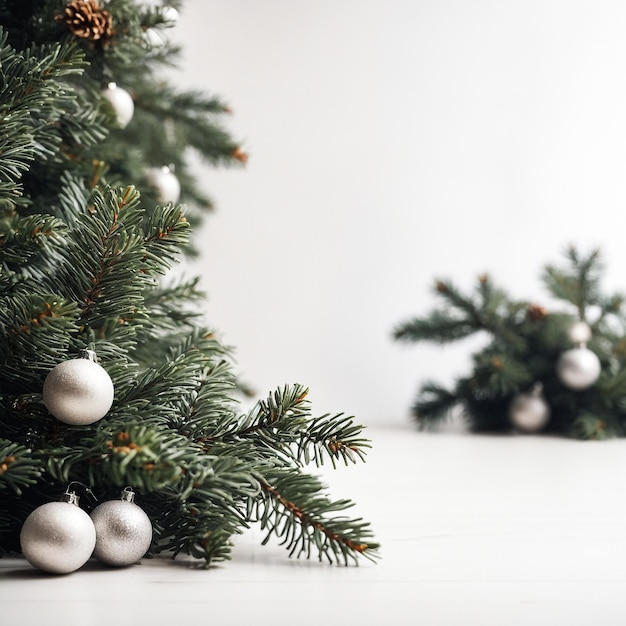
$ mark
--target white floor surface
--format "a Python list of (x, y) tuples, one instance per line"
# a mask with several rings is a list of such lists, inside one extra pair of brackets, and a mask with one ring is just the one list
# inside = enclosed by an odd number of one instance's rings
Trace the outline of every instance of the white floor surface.
[(366, 464), (322, 471), (333, 495), (357, 501), (354, 513), (371, 521), (382, 546), (380, 563), (374, 565), (365, 561), (358, 567), (343, 567), (292, 559), (277, 545), (260, 546), (261, 536), (253, 530), (237, 540), (232, 560), (206, 571), (185, 560), (155, 559), (124, 569), (104, 568), (93, 562), (69, 576), (49, 576), (38, 572), (22, 559), (0, 559), (0, 618), (1, 624), (58, 626), (191, 624), (221, 626), (263, 626), (271, 624), (369, 626), (518, 626), (609, 626), (626, 624), (626, 520), (626, 440), (583, 442), (543, 436), (483, 436), (454, 433), (420, 433), (410, 427), (393, 429), (371, 428), (366, 431), (374, 446)]

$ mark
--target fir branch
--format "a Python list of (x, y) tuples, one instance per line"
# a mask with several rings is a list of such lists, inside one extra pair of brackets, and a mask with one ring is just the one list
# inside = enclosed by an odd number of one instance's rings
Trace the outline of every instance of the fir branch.
[[(187, 439), (168, 429), (157, 428), (131, 420), (123, 421), (113, 419), (101, 429), (92, 445), (96, 451), (88, 450), (85, 459), (88, 463), (86, 473), (91, 484), (107, 484), (119, 487), (130, 484), (146, 492), (151, 492), (179, 482), (186, 472), (188, 467), (197, 465), (200, 450), (189, 444)], [(72, 465), (80, 464), (81, 459), (76, 459)], [(199, 480), (198, 475), (194, 475), (194, 480)]]
[[(239, 146), (217, 121), (217, 115), (225, 113), (230, 108), (218, 98), (209, 98), (196, 91), (179, 92), (167, 84), (162, 83), (153, 85), (144, 85), (143, 90), (136, 93), (136, 101), (138, 110), (146, 115), (143, 119), (139, 113), (138, 123), (135, 127), (135, 132), (147, 132), (155, 123), (161, 125), (163, 119), (169, 120), (170, 128), (169, 136), (161, 133), (152, 140), (157, 142), (159, 137), (183, 145), (195, 148), (204, 160), (213, 165), (224, 163), (236, 164), (235, 152)], [(163, 165), (157, 162), (153, 165)]]
[(587, 440), (602, 440), (617, 436), (623, 436), (623, 427), (614, 420), (608, 414), (600, 415), (585, 411), (583, 411), (576, 416), (572, 424), (572, 434), (579, 438)]
[[(84, 209), (88, 206), (90, 194), (95, 185), (87, 187), (82, 177), (64, 169), (60, 178), (62, 193), (57, 196), (55, 206), (48, 205), (49, 212), (57, 214), (68, 226), (72, 227), (76, 226), (80, 215), (84, 214)], [(95, 163), (94, 169), (98, 168)]]
[(168, 285), (160, 285), (146, 293), (144, 297), (144, 304), (149, 312), (149, 319), (153, 328), (160, 330), (173, 330), (188, 326), (192, 328), (203, 314), (198, 310), (190, 310), (189, 305), (199, 303), (206, 297), (204, 292), (199, 289), (200, 277), (196, 277), (189, 280), (180, 279)]
[(247, 499), (255, 496), (259, 491), (259, 484), (240, 460), (230, 456), (218, 457), (208, 455), (200, 458), (194, 467), (189, 467), (181, 482), (150, 495), (147, 506), (154, 511), (153, 517), (156, 521), (157, 552), (171, 552), (173, 556), (182, 553), (204, 560), (206, 568), (214, 562), (230, 558), (231, 544), (229, 540), (233, 534), (240, 534), (248, 525), (243, 506)]
[(334, 467), (339, 459), (346, 464), (365, 459), (366, 449), (370, 447), (369, 441), (361, 436), (364, 427), (356, 424), (353, 418), (342, 414), (332, 416), (328, 414), (316, 418), (312, 418), (309, 404), (307, 400), (308, 389), (300, 385), (280, 387), (265, 400), (257, 403), (250, 412), (231, 424), (224, 432), (216, 434), (210, 441), (226, 443), (232, 443), (243, 440), (248, 441), (257, 448), (268, 448), (277, 452), (294, 462), (304, 465), (314, 461), (318, 467), (323, 465), (324, 458), (329, 457)]
[(23, 218), (13, 210), (3, 212), (0, 218), (0, 263), (15, 273), (26, 277), (34, 275), (40, 278), (36, 263), (32, 263), (39, 254), (47, 248), (60, 244), (68, 230), (66, 224), (59, 219), (49, 215), (31, 215)]
[(435, 294), (444, 301), (442, 307), (434, 310), (424, 317), (415, 317), (406, 322), (397, 325), (392, 334), (395, 340), (412, 343), (426, 341), (444, 344), (459, 340), (481, 331), (519, 345), (520, 340), (519, 332), (510, 328), (510, 321), (516, 318), (521, 305), (510, 302), (504, 290), (495, 287), (487, 275), (480, 275), (474, 293), (466, 296), (451, 281), (437, 280), (435, 286)]
[(329, 457), (334, 468), (338, 459), (342, 460), (345, 464), (354, 463), (358, 460), (365, 461), (365, 450), (371, 447), (370, 441), (361, 436), (363, 427), (355, 423), (353, 417), (340, 414), (333, 416), (327, 414), (309, 421), (305, 430), (300, 433), (300, 440), (298, 444), (297, 455), (299, 462), (306, 465), (313, 461), (318, 467), (323, 465), (325, 456)]
[(172, 205), (156, 206), (152, 211), (146, 212), (143, 228), (144, 232), (145, 258), (148, 263), (152, 273), (164, 274), (179, 257), (182, 249), (189, 242), (189, 224), (179, 207)]
[(474, 367), (473, 380), (475, 385), (495, 395), (507, 395), (516, 393), (525, 388), (531, 386), (536, 379), (537, 373), (529, 370), (528, 365), (517, 360), (513, 354), (502, 351), (495, 347), (486, 349), (474, 357)]
[(572, 303), (576, 308), (579, 318), (585, 322), (587, 318), (587, 307), (596, 304), (599, 298), (599, 278), (604, 268), (601, 259), (600, 250), (596, 248), (583, 257), (575, 247), (571, 246), (566, 249), (565, 255), (570, 265), (564, 269), (550, 264), (545, 267), (542, 278), (545, 285), (551, 294), (557, 298)]
[(329, 563), (342, 560), (346, 566), (351, 561), (356, 564), (360, 555), (373, 561), (377, 558), (378, 544), (370, 541), (371, 533), (367, 524), (358, 519), (354, 520), (343, 516), (327, 517), (329, 513), (344, 510), (354, 505), (349, 500), (331, 501), (321, 494), (322, 486), (316, 478), (295, 472), (283, 472), (269, 479), (258, 477), (264, 498), (249, 501), (248, 510), (248, 517), (256, 516), (262, 529), (267, 532), (264, 544), (273, 536), (279, 538), (291, 556), (311, 556), (313, 550), (317, 551), (319, 561), (327, 559)]
[(65, 355), (73, 334), (77, 332), (78, 310), (74, 303), (63, 299), (53, 294), (45, 294), (29, 293), (25, 290), (20, 290), (0, 299), (0, 354), (3, 364), (0, 374), (0, 381), (8, 383), (13, 394), (18, 394), (38, 385), (41, 379), (42, 373), (46, 372)]
[(233, 424), (227, 435), (233, 438), (239, 438), (263, 436), (277, 430), (294, 433), (300, 430), (306, 423), (308, 412), (308, 405), (306, 398), (309, 390), (300, 385), (295, 385), (278, 388), (264, 400), (259, 401), (251, 411), (240, 420), (237, 424)]
[(190, 437), (190, 439), (202, 445), (204, 449), (211, 450), (211, 445), (215, 440), (218, 432), (237, 420), (234, 414), (231, 396), (236, 386), (235, 378), (231, 370), (231, 365), (227, 360), (216, 358), (204, 371), (198, 386), (190, 397), (181, 421), (180, 432)]
[[(143, 303), (144, 290), (155, 285), (154, 275), (164, 269), (171, 261), (171, 247), (181, 246), (178, 230), (186, 228), (178, 210), (164, 210), (146, 223), (147, 235), (143, 233), (144, 212), (139, 203), (139, 195), (133, 187), (118, 191), (106, 189), (106, 195), (94, 189), (91, 214), (83, 214), (72, 231), (71, 240), (64, 253), (63, 263), (59, 269), (61, 292), (82, 304), (81, 319), (93, 329), (104, 328), (109, 320), (134, 320), (139, 324), (145, 315)], [(159, 259), (154, 251), (156, 247), (164, 256)], [(86, 257), (82, 254), (87, 250), (93, 250), (92, 254)], [(168, 238), (173, 241), (165, 243)]]
[(416, 317), (397, 325), (393, 331), (393, 339), (407, 343), (414, 343), (422, 341), (430, 341), (441, 344), (448, 343), (467, 337), (476, 332), (476, 328), (466, 319), (461, 319), (455, 314), (445, 311), (436, 310), (424, 317)]
[(0, 27), (0, 191), (2, 200), (25, 204), (21, 198), (23, 186), (20, 179), (36, 159), (46, 161), (56, 158), (62, 139), (59, 122), (67, 112), (73, 110), (78, 96), (61, 80), (81, 73), (85, 66), (81, 54), (75, 47), (58, 45), (31, 47), (19, 53), (8, 44), (8, 33)]
[(0, 489), (10, 489), (18, 495), (22, 495), (23, 489), (32, 485), (36, 484), (37, 480), (41, 475), (43, 470), (39, 461), (32, 456), (32, 451), (24, 446), (4, 439), (0, 439)]
[(418, 426), (421, 430), (433, 429), (441, 424), (451, 416), (451, 411), (459, 404), (460, 400), (456, 393), (432, 381), (424, 383), (421, 387), (418, 395), (412, 407), (411, 412), (415, 419)]

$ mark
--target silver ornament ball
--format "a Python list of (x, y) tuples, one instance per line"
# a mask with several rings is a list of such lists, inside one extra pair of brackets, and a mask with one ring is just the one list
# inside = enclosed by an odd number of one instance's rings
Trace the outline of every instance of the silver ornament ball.
[(102, 97), (109, 103), (114, 113), (117, 124), (120, 128), (124, 128), (129, 124), (133, 117), (134, 113), (134, 102), (131, 96), (127, 91), (120, 87), (115, 83), (111, 81), (101, 93)]
[(24, 556), (34, 567), (53, 574), (67, 574), (78, 569), (88, 561), (93, 552), (96, 541), (96, 532), (93, 523), (88, 514), (71, 501), (49, 502), (35, 509), (26, 519), (21, 530), (20, 539), (21, 549)]
[(600, 376), (601, 370), (601, 364), (599, 359), (595, 353), (584, 346), (580, 346), (566, 351), (561, 355), (557, 363), (556, 372), (559, 379), (564, 385), (573, 390), (583, 390), (588, 388), (594, 384)]
[(165, 204), (178, 202), (180, 195), (181, 188), (178, 179), (169, 166), (158, 167), (147, 169), (145, 176), (148, 183), (156, 192), (157, 198), (160, 203)]
[(591, 327), (585, 321), (576, 321), (568, 330), (568, 336), (571, 342), (576, 345), (585, 344), (591, 340), (592, 334)]
[(62, 422), (73, 425), (88, 425), (104, 417), (110, 408), (114, 398), (114, 388), (110, 377), (104, 368), (94, 361), (96, 355), (90, 351), (83, 351), (87, 356), (65, 361), (54, 367), (45, 379), (43, 387), (43, 401), (49, 412)]
[(510, 404), (508, 414), (511, 425), (519, 432), (528, 433), (536, 433), (542, 431), (548, 423), (551, 414), (550, 407), (540, 391), (536, 390), (535, 391), (519, 393), (513, 399)]
[(127, 489), (122, 494), (122, 499), (104, 502), (95, 508), (90, 515), (96, 530), (96, 541), (94, 556), (104, 563), (113, 566), (126, 566), (134, 564), (144, 556), (150, 547), (153, 532), (152, 525), (148, 516), (138, 505), (133, 502), (134, 493)]

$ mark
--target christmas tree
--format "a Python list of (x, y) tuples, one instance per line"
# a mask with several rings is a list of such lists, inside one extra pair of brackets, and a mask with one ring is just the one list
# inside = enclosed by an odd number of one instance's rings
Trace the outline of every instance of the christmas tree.
[(485, 337), (484, 345), (472, 355), (473, 370), (466, 376), (458, 378), (451, 389), (432, 380), (421, 384), (412, 412), (420, 428), (432, 428), (460, 410), (472, 431), (506, 431), (513, 428), (519, 431), (556, 433), (588, 439), (625, 436), (626, 432), (626, 317), (623, 294), (604, 294), (602, 287), (604, 267), (598, 248), (585, 255), (571, 245), (566, 251), (563, 265), (546, 265), (542, 279), (553, 305), (549, 307), (536, 302), (513, 299), (486, 274), (480, 275), (472, 293), (464, 293), (450, 280), (436, 280), (434, 292), (442, 304), (426, 315), (408, 320), (394, 328), (393, 337), (399, 342), (448, 344), (476, 334)]
[[(307, 401), (307, 389), (297, 384), (281, 387), (243, 414), (235, 401), (238, 386), (229, 351), (203, 322), (198, 281), (167, 278), (170, 268), (182, 255), (194, 253), (189, 233), (212, 204), (187, 163), (191, 149), (209, 165), (245, 163), (246, 154), (221, 123), (229, 108), (220, 98), (178, 90), (159, 77), (159, 70), (173, 66), (179, 52), (166, 36), (182, 6), (173, 0), (166, 6), (146, 6), (131, 0), (0, 0), (0, 395), (0, 553), (20, 552), (20, 534), (29, 515), (49, 502), (94, 494), (104, 504), (132, 491), (150, 521), (149, 554), (186, 554), (208, 564), (229, 558), (232, 538), (254, 523), (286, 546), (289, 554), (349, 563), (378, 555), (368, 523), (344, 514), (353, 502), (333, 499), (306, 466), (363, 461), (369, 443), (353, 419), (342, 414), (314, 417)], [(80, 507), (93, 508), (92, 498), (83, 497)]]

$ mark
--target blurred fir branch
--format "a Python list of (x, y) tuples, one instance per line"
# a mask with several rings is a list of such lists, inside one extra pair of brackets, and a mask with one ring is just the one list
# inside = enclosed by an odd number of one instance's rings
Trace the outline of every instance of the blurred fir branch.
[[(553, 310), (531, 301), (515, 300), (494, 284), (488, 275), (480, 275), (472, 293), (464, 293), (450, 281), (436, 280), (434, 292), (442, 304), (422, 317), (415, 317), (397, 325), (392, 332), (394, 340), (405, 343), (428, 342), (445, 345), (480, 332), (487, 337), (486, 345), (472, 355), (472, 371), (466, 376), (460, 377), (450, 389), (431, 380), (422, 384), (412, 409), (419, 428), (433, 428), (450, 418), (458, 408), (472, 431), (507, 431), (511, 429), (509, 410), (513, 399), (540, 383), (552, 415), (546, 431), (587, 439), (624, 436), (626, 423), (626, 317), (623, 294), (603, 294), (601, 283), (605, 268), (598, 248), (584, 255), (572, 245), (565, 250), (563, 265), (546, 265), (542, 275), (543, 284), (554, 301), (563, 303)], [(556, 365), (561, 355), (574, 344), (568, 333), (577, 321), (587, 322), (592, 332), (589, 348), (600, 358), (602, 369), (599, 380), (587, 390), (569, 389), (557, 376)]]

